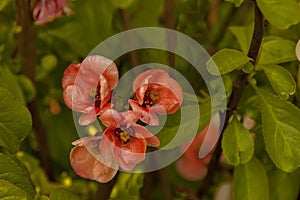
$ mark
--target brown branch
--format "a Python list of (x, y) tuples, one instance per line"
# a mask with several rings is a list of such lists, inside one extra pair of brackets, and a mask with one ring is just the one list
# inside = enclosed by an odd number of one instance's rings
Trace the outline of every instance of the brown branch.
[[(166, 27), (166, 28), (171, 29), (176, 29), (176, 1), (174, 0), (164, 0), (164, 16)], [(167, 48), (169, 51), (174, 49), (176, 47), (174, 46), (176, 43), (176, 35), (172, 34), (167, 36)], [(168, 58), (169, 66), (173, 68), (175, 67), (175, 54), (171, 52), (168, 52)]]
[[(126, 10), (122, 9), (119, 9), (119, 13), (120, 13), (123, 26), (125, 30), (129, 30), (131, 28), (130, 23), (130, 19), (128, 14)], [(138, 66), (140, 62), (139, 63), (138, 55), (136, 51), (133, 51), (129, 52), (130, 61), (132, 66), (133, 67)], [(131, 42), (135, 42), (134, 41), (131, 35), (129, 33), (128, 36), (128, 45), (132, 44), (131, 43)]]
[(163, 194), (164, 200), (171, 200), (173, 199), (170, 185), (169, 184), (167, 177), (163, 169), (161, 169), (157, 171), (158, 175), (161, 185), (162, 192)]
[(95, 198), (95, 200), (105, 200), (109, 199), (110, 196), (113, 188), (116, 182), (118, 177), (118, 172), (115, 177), (107, 183), (100, 183), (97, 190)]
[[(248, 75), (241, 70), (239, 70), (237, 75), (233, 83), (233, 87), (232, 94), (229, 101), (227, 106), (228, 108), (226, 112), (225, 123), (223, 128), (219, 139), (212, 157), (212, 159), (208, 167), (208, 172), (206, 176), (203, 181), (202, 187), (198, 190), (198, 198), (201, 199), (204, 195), (208, 193), (210, 189), (215, 183), (214, 176), (219, 167), (219, 162), (222, 151), (221, 147), (221, 143), (223, 134), (229, 123), (229, 121), (236, 110), (239, 102), (242, 96), (243, 89), (248, 85)], [(252, 63), (255, 64), (257, 60), (257, 58), (260, 48), (264, 32), (264, 23), (263, 16), (257, 5), (254, 0), (255, 14), (255, 23), (254, 30), (249, 51), (248, 53), (248, 57), (252, 58)]]
[[(17, 25), (21, 26), (22, 28), (21, 32), (17, 36), (17, 44), (22, 66), (23, 66), (24, 74), (29, 77), (37, 89), (37, 85), (35, 79), (36, 53), (36, 32), (33, 27), (32, 15), (31, 8), (30, 0), (16, 0), (16, 19)], [(32, 116), (34, 133), (37, 140), (38, 150), (38, 154), (41, 164), (47, 175), (50, 180), (54, 180), (54, 175), (51, 158), (49, 154), (49, 150), (48, 145), (46, 131), (41, 119), (38, 107), (38, 102), (36, 98), (34, 101), (28, 104), (29, 111), (30, 111)]]

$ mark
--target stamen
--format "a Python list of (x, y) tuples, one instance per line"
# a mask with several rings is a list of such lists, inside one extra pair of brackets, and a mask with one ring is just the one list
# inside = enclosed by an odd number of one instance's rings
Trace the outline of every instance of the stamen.
[(94, 94), (94, 100), (95, 104), (94, 102), (95, 108), (99, 108), (101, 103), (101, 96), (100, 91), (101, 87), (100, 82), (98, 82), (97, 87)]
[(144, 101), (142, 106), (146, 107), (147, 106), (151, 106), (156, 103), (159, 99), (158, 91), (156, 90), (147, 90), (145, 93), (144, 97)]
[(129, 142), (130, 140), (130, 134), (126, 131), (128, 130), (129, 132), (133, 131), (133, 130), (129, 128), (125, 130), (122, 129), (124, 128), (119, 128), (117, 129), (116, 129), (115, 133), (118, 138), (125, 144)]

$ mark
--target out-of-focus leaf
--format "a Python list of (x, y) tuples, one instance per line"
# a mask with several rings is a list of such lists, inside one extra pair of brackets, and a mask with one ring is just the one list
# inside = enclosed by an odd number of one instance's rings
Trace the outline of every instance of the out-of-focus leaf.
[(276, 92), (277, 94), (286, 99), (290, 96), (288, 95), (293, 95), (296, 91), (296, 83), (289, 71), (282, 67), (278, 65), (264, 65), (262, 67), (265, 73), (273, 88)]
[(49, 54), (45, 56), (41, 59), (41, 65), (36, 68), (36, 80), (41, 80), (49, 75), (57, 66), (57, 59), (55, 55)]
[(30, 175), (30, 177), (35, 187), (37, 192), (40, 194), (49, 194), (53, 187), (49, 181), (45, 173), (41, 167), (39, 161), (34, 157), (24, 152), (18, 152), (17, 154), (17, 158), (24, 163)]
[(73, 118), (72, 113), (70, 110), (62, 109), (62, 112), (58, 115), (45, 115), (43, 119), (45, 125), (47, 129), (47, 134), (50, 151), (50, 153), (54, 161), (65, 169), (70, 169), (69, 158), (69, 154), (72, 147), (71, 143), (75, 140), (78, 139), (78, 135), (77, 131), (74, 126), (74, 122)]
[(238, 7), (242, 4), (244, 0), (225, 0), (227, 1), (235, 4), (236, 7)]
[[(136, 1), (136, 2), (130, 9), (129, 11), (131, 14), (132, 12), (134, 17), (131, 19), (131, 23), (133, 28), (138, 27), (154, 26), (158, 26), (159, 24), (159, 19), (161, 16), (162, 9), (163, 5), (163, 1), (159, 0), (152, 0), (150, 1)], [(149, 17), (149, 13), (151, 13), (151, 17)], [(147, 10), (147, 12), (143, 12), (146, 10)]]
[(233, 49), (226, 49), (226, 48), (219, 51), (211, 57), (207, 63), (207, 67), (209, 72), (214, 75), (218, 75), (219, 74), (216, 68), (218, 69), (221, 75), (228, 73), (236, 69), (241, 67), (252, 59), (249, 58), (243, 53), (237, 50)]
[(229, 27), (229, 30), (234, 34), (237, 39), (242, 51), (246, 54), (248, 51), (249, 50), (252, 36), (253, 33), (254, 23), (250, 23), (250, 24), (243, 26), (233, 26)]
[(300, 165), (300, 148), (299, 144), (300, 138), (299, 129), (300, 131), (300, 125), (299, 121), (300, 117), (300, 110), (295, 106), (289, 102), (277, 96), (268, 93), (260, 89), (255, 87), (255, 89), (259, 98), (262, 120), (263, 134), (267, 152), (274, 163), (278, 168), (286, 172), (291, 172), (297, 169)]
[(1, 11), (13, 0), (1, 0), (0, 3), (0, 11)]
[(18, 82), (17, 76), (16, 76), (12, 73), (8, 67), (4, 66), (3, 65), (0, 69), (0, 86), (8, 90), (9, 91), (18, 98), (24, 104), (26, 103), (23, 95), (21, 87)]
[(129, 7), (135, 0), (112, 0), (113, 5), (117, 8), (125, 9)]
[(261, 55), (258, 61), (258, 64), (275, 64), (293, 61), (297, 60), (295, 52), (295, 48), (296, 46), (295, 42), (289, 40), (281, 39), (276, 39), (268, 41), (267, 41), (262, 44), (262, 50)]
[(50, 193), (50, 200), (79, 200), (81, 199), (70, 191), (64, 188), (58, 188), (54, 190)]
[(97, 0), (91, 0), (87, 1), (74, 1), (73, 5), (75, 5), (73, 9), (75, 14), (73, 15), (74, 19), (71, 21), (57, 28), (49, 30), (46, 32), (39, 32), (39, 37), (47, 42), (50, 36), (53, 40), (48, 42), (50, 44), (56, 42), (55, 38), (57, 38), (63, 42), (66, 42), (67, 45), (79, 55), (84, 57), (95, 47), (101, 42), (105, 39), (112, 35), (112, 24), (113, 12), (115, 11), (115, 7), (113, 6), (111, 1)]
[(234, 193), (234, 199), (253, 200), (257, 200), (268, 199), (269, 195), (269, 191), (267, 175), (263, 166), (259, 161), (259, 160), (254, 157), (246, 164), (238, 165), (234, 170), (234, 178), (233, 183), (234, 181), (233, 189), (234, 187), (233, 195)]
[(300, 182), (299, 184), (300, 176), (300, 171), (298, 171), (291, 173), (287, 173), (274, 168), (274, 169), (268, 172), (270, 193), (270, 199), (283, 200), (296, 200), (299, 192)]
[(14, 156), (10, 155), (6, 155), (0, 154), (0, 199), (20, 199), (33, 200), (35, 195), (34, 187), (33, 186), (31, 182), (27, 171), (18, 162)]
[(224, 133), (224, 135), (222, 141), (222, 146), (223, 152), (227, 161), (232, 165), (236, 166), (240, 164), (244, 164), (248, 162), (252, 157), (254, 152), (254, 143), (252, 137), (251, 137), (249, 132), (235, 117), (232, 122), (229, 124)]
[(117, 182), (114, 187), (111, 194), (110, 199), (115, 200), (124, 199), (137, 200), (141, 199), (139, 197), (140, 188), (144, 185), (143, 184), (144, 175), (140, 173), (127, 173), (123, 172), (119, 174)]
[(23, 91), (23, 92), (26, 102), (30, 102), (33, 101), (36, 96), (36, 90), (32, 82), (27, 76), (23, 75), (19, 75), (18, 78), (17, 76), (19, 84)]
[(14, 153), (18, 151), (21, 142), (26, 138), (30, 131), (32, 123), (30, 114), (26, 107), (8, 91), (0, 87), (0, 146), (6, 148), (9, 152)]
[[(199, 122), (199, 117), (200, 117), (198, 105), (191, 105), (189, 106), (185, 106), (180, 109), (186, 114), (182, 114), (187, 116), (181, 117), (181, 113), (182, 112), (178, 111), (174, 114), (170, 115), (167, 116), (167, 120), (162, 129), (157, 135), (157, 137), (159, 137), (161, 143), (160, 148), (167, 149), (171, 149), (177, 147), (181, 145), (185, 142), (191, 140), (197, 133)], [(151, 127), (149, 127), (149, 131), (153, 132)], [(186, 130), (190, 130), (187, 133)], [(197, 117), (198, 115), (198, 119), (197, 121)]]
[(300, 11), (299, 13), (300, 8), (299, 4), (294, 0), (284, 0), (286, 1), (278, 0), (257, 0), (257, 3), (260, 9), (268, 21), (274, 26), (279, 29), (286, 29), (290, 27), (292, 25), (298, 24), (300, 21)]

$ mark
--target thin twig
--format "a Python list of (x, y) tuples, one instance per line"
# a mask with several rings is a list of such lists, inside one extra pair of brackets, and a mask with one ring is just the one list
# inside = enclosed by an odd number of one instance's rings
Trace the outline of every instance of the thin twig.
[[(17, 36), (17, 48), (19, 52), (22, 66), (23, 66), (24, 74), (29, 77), (37, 89), (37, 85), (35, 79), (36, 53), (36, 32), (33, 26), (31, 7), (30, 0), (16, 0), (16, 21), (18, 25), (22, 27), (21, 32)], [(54, 180), (54, 175), (51, 158), (49, 152), (46, 130), (41, 120), (39, 111), (38, 106), (38, 101), (36, 98), (34, 101), (28, 104), (29, 111), (30, 111), (32, 116), (34, 133), (37, 140), (38, 150), (38, 154), (41, 164), (47, 175), (50, 180)]]
[[(228, 103), (228, 108), (226, 112), (225, 123), (219, 139), (212, 157), (212, 159), (208, 167), (208, 172), (206, 176), (203, 181), (202, 187), (198, 190), (198, 198), (201, 199), (204, 195), (208, 193), (210, 189), (215, 183), (215, 173), (219, 167), (219, 162), (222, 151), (221, 146), (222, 137), (225, 130), (229, 123), (229, 121), (233, 114), (236, 110), (244, 89), (248, 84), (248, 75), (241, 70), (237, 74), (235, 81), (234, 79), (232, 94)], [(252, 63), (255, 64), (257, 60), (257, 58), (260, 48), (264, 32), (264, 23), (263, 16), (257, 5), (254, 0), (255, 14), (255, 23), (254, 30), (248, 55), (252, 59)]]

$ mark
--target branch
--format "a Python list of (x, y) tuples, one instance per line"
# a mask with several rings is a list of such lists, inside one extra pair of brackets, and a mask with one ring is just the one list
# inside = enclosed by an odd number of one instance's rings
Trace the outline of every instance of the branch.
[[(24, 74), (30, 78), (36, 89), (37, 85), (35, 79), (36, 53), (36, 32), (33, 27), (32, 16), (31, 9), (30, 0), (16, 0), (16, 23), (23, 28), (17, 36), (17, 48), (19, 52), (21, 61), (21, 65), (23, 66)], [(47, 175), (50, 180), (54, 180), (54, 175), (51, 158), (49, 154), (49, 150), (48, 145), (46, 131), (41, 119), (38, 107), (38, 101), (36, 98), (34, 101), (28, 104), (28, 108), (32, 116), (34, 133), (37, 140), (38, 150), (38, 154), (41, 164)]]
[[(119, 9), (119, 10), (121, 17), (122, 23), (125, 30), (129, 30), (131, 28), (130, 25), (130, 19), (126, 10), (124, 9)], [(133, 51), (129, 52), (130, 61), (132, 66), (133, 67), (138, 66), (140, 62), (139, 61), (138, 56), (136, 51)], [(128, 45), (129, 45), (134, 41), (132, 37), (132, 35), (128, 35)]]
[(105, 200), (109, 199), (110, 196), (113, 188), (118, 178), (118, 174), (120, 173), (117, 173), (115, 177), (107, 183), (100, 183), (97, 190), (95, 198), (95, 200)]
[[(236, 110), (239, 102), (242, 96), (243, 89), (248, 85), (248, 75), (241, 70), (237, 74), (237, 76), (233, 83), (233, 87), (232, 94), (229, 101), (227, 106), (228, 108), (226, 112), (225, 123), (223, 128), (219, 139), (212, 157), (212, 159), (208, 167), (208, 172), (205, 178), (204, 178), (202, 187), (198, 190), (198, 198), (201, 199), (204, 195), (208, 193), (210, 189), (215, 183), (214, 176), (219, 167), (219, 163), (220, 157), (222, 152), (221, 145), (223, 134), (226, 129), (233, 114)], [(255, 64), (257, 60), (257, 58), (261, 44), (264, 32), (264, 21), (263, 16), (257, 5), (254, 0), (255, 14), (255, 22), (253, 36), (252, 36), (250, 48), (248, 53), (248, 57), (253, 58), (252, 63)]]
[[(164, 16), (166, 28), (175, 30), (176, 28), (176, 1), (174, 0), (164, 0)], [(176, 36), (173, 34), (167, 36), (167, 49), (170, 50), (171, 50), (175, 49), (176, 40)], [(168, 56), (169, 66), (173, 68), (175, 67), (175, 54), (171, 52), (168, 52)]]

